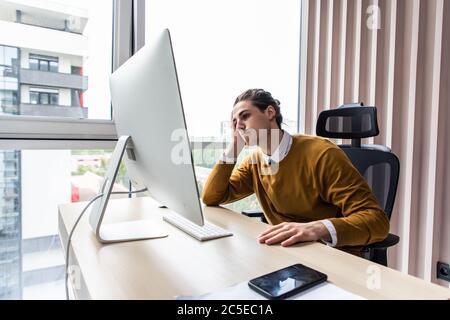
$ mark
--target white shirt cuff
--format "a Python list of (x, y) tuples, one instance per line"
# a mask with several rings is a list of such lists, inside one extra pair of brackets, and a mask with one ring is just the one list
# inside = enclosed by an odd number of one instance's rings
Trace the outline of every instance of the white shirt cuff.
[(335, 228), (333, 224), (330, 220), (321, 220), (320, 222), (325, 225), (325, 226), (328, 230), (331, 236), (332, 241), (331, 243), (327, 241), (323, 240), (322, 241), (331, 247), (336, 247), (337, 243), (337, 233)]

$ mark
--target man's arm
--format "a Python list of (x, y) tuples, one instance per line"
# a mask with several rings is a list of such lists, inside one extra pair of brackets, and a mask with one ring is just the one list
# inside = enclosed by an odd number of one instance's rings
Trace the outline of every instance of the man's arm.
[(252, 172), (250, 156), (243, 161), (239, 167), (235, 169), (235, 164), (228, 164), (223, 161), (219, 161), (214, 167), (205, 184), (202, 197), (204, 203), (209, 206), (214, 206), (229, 203), (240, 200), (254, 193)]
[(363, 176), (356, 169), (341, 149), (332, 147), (328, 149), (320, 156), (315, 169), (317, 183), (323, 200), (333, 204), (339, 208), (344, 217), (328, 219), (335, 227), (337, 235), (337, 247), (368, 245), (383, 240), (388, 236), (389, 230), (389, 221)]
[(283, 246), (290, 246), (296, 243), (322, 240), (329, 243), (333, 240), (330, 232), (330, 228), (326, 226), (328, 222), (332, 224), (336, 233), (334, 241), (337, 247), (366, 245), (383, 240), (387, 237), (389, 230), (389, 222), (386, 215), (382, 210), (366, 181), (352, 164), (343, 151), (336, 147), (331, 147), (322, 154), (313, 169), (316, 175), (315, 180), (316, 187), (319, 189), (323, 200), (340, 208), (343, 218), (333, 218), (326, 221), (317, 221), (309, 223), (283, 223), (269, 228), (258, 238), (259, 242), (270, 245), (279, 243)]

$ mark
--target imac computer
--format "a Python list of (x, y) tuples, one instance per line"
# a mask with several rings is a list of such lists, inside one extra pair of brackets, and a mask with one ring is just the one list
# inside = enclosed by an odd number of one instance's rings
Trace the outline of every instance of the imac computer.
[(230, 232), (212, 224), (205, 222), (196, 179), (181, 97), (169, 30), (165, 29), (151, 43), (147, 44), (112, 74), (110, 81), (111, 95), (114, 119), (119, 140), (114, 151), (100, 191), (102, 197), (94, 205), (89, 217), (90, 223), (99, 241), (105, 243), (130, 241), (165, 237), (167, 234), (145, 220), (111, 224), (102, 224), (111, 191), (121, 160), (125, 162), (126, 169), (132, 183), (136, 188), (145, 187), (149, 195), (168, 209), (163, 219), (199, 240), (208, 240), (232, 235)]

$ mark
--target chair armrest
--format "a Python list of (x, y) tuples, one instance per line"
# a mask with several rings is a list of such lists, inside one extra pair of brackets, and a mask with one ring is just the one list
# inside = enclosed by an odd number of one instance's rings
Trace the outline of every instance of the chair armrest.
[(362, 250), (375, 249), (383, 249), (388, 248), (395, 245), (399, 243), (400, 239), (397, 235), (389, 234), (387, 238), (384, 240), (367, 246)]
[(255, 218), (259, 218), (264, 217), (264, 214), (262, 210), (260, 209), (250, 209), (248, 210), (244, 210), (243, 209), (242, 214), (248, 217)]

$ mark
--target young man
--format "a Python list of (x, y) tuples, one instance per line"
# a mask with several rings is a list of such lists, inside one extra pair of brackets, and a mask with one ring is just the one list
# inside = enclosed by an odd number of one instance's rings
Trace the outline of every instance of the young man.
[[(355, 168), (342, 150), (331, 142), (322, 138), (303, 135), (291, 135), (281, 129), (282, 117), (280, 110), (280, 102), (272, 97), (270, 93), (260, 89), (253, 89), (245, 92), (236, 99), (232, 113), (233, 140), (221, 159), (214, 168), (204, 187), (203, 202), (212, 206), (230, 203), (245, 198), (255, 192), (267, 220), (271, 226), (259, 238), (260, 243), (270, 245), (279, 244), (289, 246), (301, 242), (322, 241), (333, 247), (337, 247), (355, 254), (359, 253), (362, 246), (384, 240), (389, 233), (389, 221), (365, 180)], [(257, 146), (256, 150), (244, 159), (238, 168), (235, 168), (236, 159), (245, 145)]]

